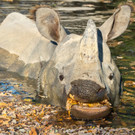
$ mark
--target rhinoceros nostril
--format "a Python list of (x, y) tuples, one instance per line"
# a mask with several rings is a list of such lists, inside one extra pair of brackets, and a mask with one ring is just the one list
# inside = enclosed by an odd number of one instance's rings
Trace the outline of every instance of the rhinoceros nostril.
[(100, 88), (97, 92), (98, 93), (96, 94), (101, 96), (102, 94), (102, 97), (105, 93), (105, 89), (104, 88)]
[(105, 89), (101, 88), (96, 92), (99, 93), (105, 91), (103, 90)]

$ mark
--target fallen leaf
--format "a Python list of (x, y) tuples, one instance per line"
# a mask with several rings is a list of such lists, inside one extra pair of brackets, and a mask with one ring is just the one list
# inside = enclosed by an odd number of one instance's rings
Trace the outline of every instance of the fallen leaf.
[(126, 67), (119, 67), (119, 69), (129, 69)]
[(50, 125), (46, 127), (45, 130), (45, 131), (49, 130), (52, 126), (53, 125)]
[(75, 123), (78, 125), (84, 125), (85, 123), (85, 121), (76, 121)]
[(11, 120), (11, 117), (8, 117), (5, 113), (4, 115), (0, 115), (0, 124), (4, 125), (8, 125), (10, 120)]
[(24, 101), (28, 102), (32, 102), (32, 99), (24, 99)]
[(124, 84), (124, 86), (129, 87), (130, 86), (135, 87), (135, 82), (133, 81), (125, 81)]
[(89, 133), (90, 133), (94, 132), (91, 130), (86, 131)]
[(37, 129), (34, 127), (32, 127), (30, 133), (29, 131), (29, 135), (39, 135), (37, 133)]
[(117, 56), (117, 59), (123, 59), (123, 57), (121, 56)]
[(123, 121), (121, 121), (122, 126), (127, 127), (127, 124)]
[(135, 67), (132, 66), (131, 69), (135, 70)]
[(0, 107), (4, 107), (9, 105), (3, 102), (0, 102)]

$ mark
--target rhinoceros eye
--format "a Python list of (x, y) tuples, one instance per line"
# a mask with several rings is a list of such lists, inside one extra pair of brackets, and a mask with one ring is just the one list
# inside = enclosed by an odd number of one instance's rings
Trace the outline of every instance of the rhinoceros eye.
[(65, 78), (64, 77), (63, 75), (60, 75), (59, 78), (61, 81)]
[(109, 79), (112, 80), (114, 76), (114, 74), (112, 72), (109, 76)]

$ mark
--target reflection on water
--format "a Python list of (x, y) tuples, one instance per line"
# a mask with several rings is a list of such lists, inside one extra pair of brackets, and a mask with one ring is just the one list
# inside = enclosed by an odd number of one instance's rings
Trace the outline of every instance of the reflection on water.
[(45, 5), (43, 4), (51, 6), (60, 14), (61, 22), (65, 28), (66, 28), (71, 32), (79, 34), (82, 34), (87, 22), (88, 18), (92, 18), (98, 25), (102, 23), (112, 12), (113, 6), (108, 4), (108, 5), (104, 3), (98, 2), (95, 0), (71, 0), (73, 1), (67, 0), (55, 0), (51, 1), (47, 0), (43, 1), (45, 0), (21, 0), (17, 1), (17, 0), (13, 3), (9, 2), (0, 2), (0, 23), (6, 16), (6, 15), (12, 12), (16, 11), (26, 15), (29, 13), (29, 9), (34, 6), (40, 4), (38, 3)]
[(117, 125), (122, 124), (123, 126), (134, 127), (135, 123), (135, 22), (131, 24), (128, 29), (122, 36), (117, 39), (117, 42), (123, 41), (125, 41), (120, 43), (122, 44), (114, 48), (111, 48), (112, 53), (114, 56), (114, 58), (121, 72), (123, 80), (124, 85), (124, 89), (123, 94), (121, 101), (121, 106), (118, 111), (118, 117), (117, 117), (119, 120), (114, 121), (114, 125)]
[(33, 100), (35, 99), (36, 94), (35, 90), (37, 89), (37, 82), (36, 80), (27, 78), (21, 77), (17, 74), (16, 73), (8, 72), (0, 70), (0, 92), (5, 92), (3, 93), (9, 92), (13, 94), (20, 95), (24, 98), (29, 98)]
[[(66, 28), (72, 33), (82, 34), (86, 26), (87, 21), (90, 17), (91, 18), (96, 22), (97, 26), (101, 25), (103, 21), (111, 15), (114, 8), (112, 4), (109, 4), (98, 2), (95, 0), (49, 0), (51, 1), (47, 0), (46, 1), (42, 0), (14, 0), (14, 2), (4, 2), (4, 0), (0, 2), (0, 23), (6, 16), (6, 15), (12, 12), (19, 12), (23, 14), (28, 15), (29, 11), (29, 9), (33, 6), (40, 4), (50, 5), (50, 6), (54, 7), (60, 15), (61, 21), (61, 22), (65, 28)], [(115, 41), (120, 43), (120, 45), (114, 48), (111, 48), (113, 56), (116, 61), (117, 65), (118, 65), (123, 77), (124, 86), (124, 91), (123, 93), (121, 106), (118, 111), (118, 116), (114, 117), (112, 121), (114, 127), (124, 126), (125, 127), (133, 127), (133, 125), (135, 125), (135, 91), (135, 85), (130, 85), (126, 85), (127, 81), (132, 81), (133, 84), (135, 83), (135, 31), (135, 23), (133, 23), (129, 28), (127, 32), (122, 36)], [(3, 71), (0, 71), (0, 91), (3, 91), (8, 90), (12, 92), (10, 93), (24, 95), (24, 97), (28, 96), (27, 92), (29, 93), (29, 97), (32, 99), (36, 88), (36, 82), (31, 80), (31, 81), (26, 80), (24, 81), (17, 79), (13, 79), (13, 77), (6, 73), (3, 73)], [(33, 84), (35, 85), (33, 89)]]

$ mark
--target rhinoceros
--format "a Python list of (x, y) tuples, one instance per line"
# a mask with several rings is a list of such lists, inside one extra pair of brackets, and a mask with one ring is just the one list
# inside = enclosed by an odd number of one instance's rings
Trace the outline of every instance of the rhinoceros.
[(21, 14), (16, 12), (9, 14), (1, 24), (0, 27), (0, 69), (8, 71), (17, 73), (21, 76), (23, 76), (36, 79), (39, 83), (37, 100), (67, 109), (75, 117), (81, 119), (89, 119), (89, 120), (102, 118), (107, 116), (110, 112), (112, 107), (118, 106), (121, 93), (121, 76), (119, 71), (116, 65), (111, 56), (110, 50), (106, 42), (110, 40), (114, 39), (122, 34), (126, 30), (130, 20), (131, 8), (127, 5), (123, 5), (116, 10), (112, 16), (103, 23), (100, 27), (96, 27), (95, 23), (90, 19), (88, 20), (87, 25), (82, 35), (71, 34), (60, 24), (59, 15), (52, 9), (48, 7), (43, 6), (39, 6), (34, 12), (35, 18), (36, 19), (32, 20)]

